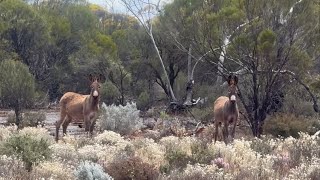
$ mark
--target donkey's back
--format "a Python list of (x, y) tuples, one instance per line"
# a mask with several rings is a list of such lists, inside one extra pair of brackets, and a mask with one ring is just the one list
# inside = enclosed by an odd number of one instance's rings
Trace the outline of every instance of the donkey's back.
[(72, 92), (67, 92), (61, 97), (60, 102), (60, 111), (62, 114), (66, 114), (68, 116), (74, 121), (76, 122), (84, 120), (83, 119), (83, 106), (85, 99), (90, 95), (84, 95)]
[(214, 121), (223, 122), (224, 107), (226, 102), (230, 99), (229, 98), (225, 96), (220, 96), (214, 103), (214, 109), (213, 107), (214, 115)]

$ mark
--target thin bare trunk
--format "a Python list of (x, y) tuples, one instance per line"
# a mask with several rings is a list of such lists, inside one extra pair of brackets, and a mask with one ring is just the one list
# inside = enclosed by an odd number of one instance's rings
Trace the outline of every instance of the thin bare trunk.
[(155, 49), (156, 49), (157, 54), (161, 63), (161, 65), (164, 71), (165, 77), (166, 77), (169, 90), (171, 96), (171, 100), (175, 102), (177, 101), (176, 97), (175, 96), (171, 85), (170, 84), (169, 76), (168, 75), (165, 68), (163, 61), (158, 48), (154, 39), (152, 31), (152, 27), (151, 25), (150, 32), (148, 33), (151, 39)]
[(191, 106), (192, 104), (192, 91), (194, 82), (193, 77), (192, 69), (191, 64), (191, 55), (192, 49), (192, 45), (191, 43), (189, 47), (188, 58), (188, 77), (186, 90), (187, 92), (186, 99), (184, 103), (184, 105)]

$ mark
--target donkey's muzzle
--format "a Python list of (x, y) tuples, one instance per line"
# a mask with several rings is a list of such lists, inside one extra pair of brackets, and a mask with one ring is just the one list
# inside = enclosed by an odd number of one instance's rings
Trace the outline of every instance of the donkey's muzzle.
[(99, 95), (98, 91), (95, 90), (93, 93), (93, 96), (96, 97)]
[(231, 95), (230, 100), (232, 101), (236, 101), (236, 96), (235, 95)]

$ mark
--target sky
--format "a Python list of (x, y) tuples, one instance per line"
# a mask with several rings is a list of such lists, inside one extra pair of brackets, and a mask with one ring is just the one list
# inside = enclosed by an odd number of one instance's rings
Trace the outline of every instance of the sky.
[(126, 12), (126, 8), (122, 5), (120, 0), (88, 0), (88, 2), (95, 4), (97, 4), (103, 7), (104, 9), (105, 7), (108, 11), (112, 11), (111, 10), (112, 5), (115, 13), (124, 13)]
[[(88, 2), (95, 4), (97, 4), (108, 10), (109, 12), (120, 13), (126, 13), (127, 11), (125, 7), (122, 3), (121, 0), (88, 0)], [(161, 0), (161, 5), (163, 1), (164, 4), (173, 0)], [(149, 0), (152, 2), (158, 2), (158, 0)], [(113, 9), (111, 8), (112, 6), (113, 8)]]

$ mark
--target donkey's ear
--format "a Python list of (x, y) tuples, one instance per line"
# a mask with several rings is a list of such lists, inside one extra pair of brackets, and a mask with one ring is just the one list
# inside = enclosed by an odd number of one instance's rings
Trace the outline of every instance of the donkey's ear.
[(92, 83), (94, 80), (94, 76), (91, 74), (89, 74), (89, 79)]
[(239, 84), (238, 83), (238, 77), (236, 76), (234, 76), (235, 85)]
[(102, 83), (104, 83), (106, 79), (104, 75), (103, 74), (99, 74), (99, 78), (98, 81)]
[(231, 84), (232, 76), (233, 75), (229, 75), (227, 79), (228, 85), (230, 85)]

